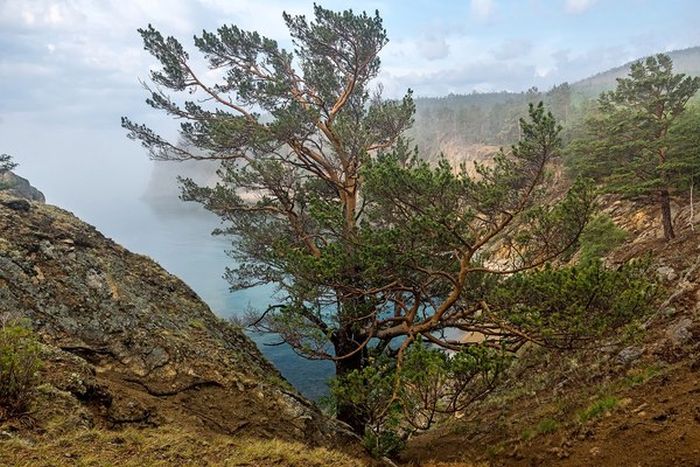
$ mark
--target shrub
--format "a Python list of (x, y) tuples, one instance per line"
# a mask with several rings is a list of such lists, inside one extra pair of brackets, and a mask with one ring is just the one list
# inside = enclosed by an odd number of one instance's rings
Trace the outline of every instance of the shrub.
[(0, 174), (6, 171), (12, 170), (17, 167), (18, 164), (13, 161), (11, 156), (7, 154), (0, 154)]
[(0, 324), (0, 419), (20, 414), (25, 411), (33, 389), (37, 382), (37, 372), (41, 366), (39, 345), (31, 329), (23, 323), (15, 320), (10, 320)]
[[(11, 156), (7, 154), (0, 154), (0, 177), (6, 172), (12, 170), (17, 167), (18, 164), (13, 161)], [(5, 190), (12, 188), (11, 184), (0, 180), (0, 191)]]
[(365, 431), (363, 439), (363, 443), (365, 447), (374, 458), (392, 457), (399, 453), (405, 446), (405, 440), (396, 430), (384, 427), (380, 430), (376, 431), (368, 427)]
[(595, 217), (587, 224), (580, 237), (579, 241), (580, 245), (581, 259), (588, 260), (603, 257), (622, 244), (628, 236), (627, 232), (616, 225), (610, 217), (604, 214), (600, 214)]
[(503, 286), (496, 289), (491, 302), (493, 310), (502, 310), (505, 320), (530, 335), (538, 336), (547, 345), (558, 347), (575, 347), (591, 339), (619, 333), (620, 328), (636, 320), (642, 319), (651, 311), (658, 289), (650, 279), (650, 263), (646, 261), (632, 261), (615, 269), (606, 268), (600, 259), (580, 262), (576, 265), (559, 269), (549, 266), (538, 271), (514, 275), (507, 279)]
[(403, 363), (398, 369), (396, 360), (386, 356), (381, 356), (372, 359), (372, 365), (332, 379), (330, 384), (331, 396), (324, 402), (331, 412), (340, 403), (352, 404), (367, 420), (363, 441), (370, 454), (375, 457), (393, 456), (403, 448), (406, 439), (417, 431), (426, 430), (436, 423), (464, 410), (471, 404), (482, 399), (493, 390), (513, 357), (499, 349), (477, 345), (449, 354), (422, 341), (417, 341), (408, 347), (404, 355)]

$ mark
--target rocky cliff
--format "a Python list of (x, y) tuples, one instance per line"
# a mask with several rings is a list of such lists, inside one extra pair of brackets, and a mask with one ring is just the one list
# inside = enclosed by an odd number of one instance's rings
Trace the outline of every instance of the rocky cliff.
[[(44, 346), (44, 368), (41, 375), (40, 393), (53, 402), (33, 410), (46, 416), (31, 417), (39, 432), (66, 421), (70, 426), (106, 430), (127, 427), (144, 427), (209, 434), (226, 437), (282, 440), (313, 446), (354, 446), (354, 439), (298, 394), (262, 356), (256, 347), (238, 328), (217, 318), (189, 287), (148, 258), (129, 252), (65, 210), (0, 193), (0, 314), (10, 314), (28, 318)], [(60, 399), (68, 409), (57, 421), (53, 415)], [(12, 426), (4, 430), (7, 438), (23, 437), (21, 429), (15, 437)], [(30, 429), (31, 443), (42, 442)], [(0, 465), (2, 461), (3, 441), (0, 435)], [(15, 443), (16, 451), (32, 457)]]
[(41, 203), (45, 203), (45, 197), (43, 193), (31, 185), (28, 180), (15, 174), (10, 171), (0, 171), (0, 189), (4, 191), (11, 196), (22, 198), (32, 201), (36, 201)]

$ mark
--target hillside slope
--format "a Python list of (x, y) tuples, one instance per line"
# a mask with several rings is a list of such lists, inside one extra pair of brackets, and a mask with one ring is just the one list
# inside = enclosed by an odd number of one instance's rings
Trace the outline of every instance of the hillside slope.
[[(629, 233), (628, 240), (605, 259), (613, 267), (635, 257), (650, 256), (661, 288), (653, 315), (640, 317), (638, 323), (621, 330), (617, 338), (572, 349), (547, 350), (533, 346), (524, 349), (504, 384), (481, 404), (469, 408), (463, 415), (413, 439), (401, 459), (406, 465), (443, 466), (550, 466), (700, 466), (700, 300), (700, 229), (691, 230), (687, 222), (690, 212), (689, 206), (674, 205), (678, 232), (678, 238), (668, 243), (662, 240), (657, 209), (637, 206), (629, 202), (607, 198), (602, 201), (612, 219)], [(700, 216), (697, 212), (693, 220), (697, 227)]]
[[(50, 445), (58, 438), (71, 445), (89, 431), (83, 449), (112, 436), (110, 430), (132, 427), (129, 436), (144, 436), (139, 445), (102, 446), (107, 450), (119, 448), (116, 459), (124, 455), (138, 461), (140, 449), (168, 450), (181, 438), (211, 439), (220, 444), (243, 439), (274, 439), (278, 442), (301, 443), (301, 447), (341, 446), (352, 451), (356, 440), (297, 393), (262, 356), (256, 347), (240, 330), (217, 318), (190, 288), (148, 258), (127, 251), (66, 211), (44, 204), (15, 199), (0, 193), (0, 314), (28, 318), (44, 346), (41, 382), (31, 413), (19, 420), (0, 422), (0, 465), (10, 465), (49, 456), (48, 465), (52, 455), (62, 456), (60, 446)], [(180, 461), (197, 463), (196, 457)], [(189, 455), (198, 455), (193, 447)]]

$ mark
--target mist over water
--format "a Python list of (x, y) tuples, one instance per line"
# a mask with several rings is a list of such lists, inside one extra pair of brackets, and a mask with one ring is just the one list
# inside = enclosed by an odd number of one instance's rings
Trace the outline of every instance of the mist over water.
[[(230, 246), (230, 240), (210, 235), (219, 224), (218, 218), (197, 205), (180, 202), (171, 191), (172, 198), (163, 208), (148, 202), (143, 198), (154, 168), (141, 147), (125, 138), (123, 131), (115, 125), (108, 129), (96, 127), (69, 128), (58, 125), (46, 126), (40, 138), (20, 123), (6, 120), (0, 124), (0, 139), (3, 143), (2, 152), (11, 153), (20, 164), (17, 173), (26, 178), (46, 195), (48, 203), (70, 211), (131, 251), (148, 256), (189, 285), (210, 307), (217, 316), (226, 319), (241, 313), (249, 307), (264, 309), (273, 299), (274, 287), (270, 285), (233, 293), (229, 291), (228, 284), (222, 277), (226, 266), (233, 261), (224, 253)], [(287, 346), (267, 346), (263, 344), (277, 342), (274, 336), (250, 335), (264, 354), (281, 372), (286, 379), (309, 398), (316, 399), (327, 393), (326, 382), (333, 372), (333, 363), (306, 360), (298, 356)], [(174, 173), (179, 169), (175, 163)]]

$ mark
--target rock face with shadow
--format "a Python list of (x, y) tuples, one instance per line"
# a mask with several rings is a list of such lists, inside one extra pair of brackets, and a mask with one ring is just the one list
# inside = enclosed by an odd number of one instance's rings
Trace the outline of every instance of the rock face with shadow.
[(43, 193), (31, 185), (28, 180), (15, 174), (10, 171), (0, 171), (0, 190), (11, 196), (37, 202), (44, 203), (45, 201), (45, 197)]
[(70, 398), (77, 408), (71, 410), (87, 427), (111, 429), (127, 426), (180, 426), (228, 435), (289, 440), (313, 446), (357, 446), (356, 440), (341, 425), (325, 416), (287, 383), (240, 329), (216, 317), (202, 300), (185, 284), (147, 257), (132, 253), (62, 209), (0, 192), (0, 313), (28, 319), (43, 345), (42, 392), (62, 394), (48, 399)]

